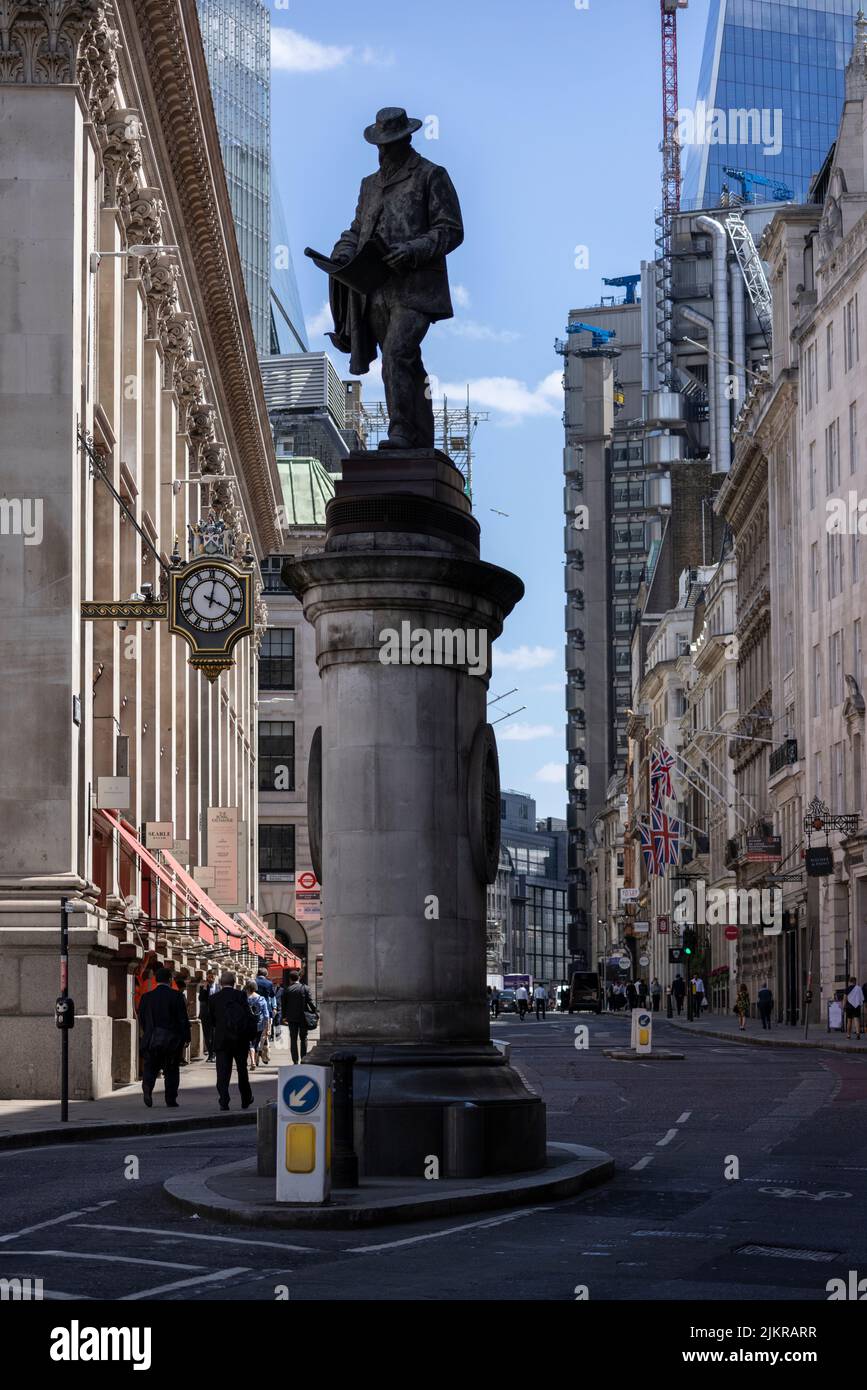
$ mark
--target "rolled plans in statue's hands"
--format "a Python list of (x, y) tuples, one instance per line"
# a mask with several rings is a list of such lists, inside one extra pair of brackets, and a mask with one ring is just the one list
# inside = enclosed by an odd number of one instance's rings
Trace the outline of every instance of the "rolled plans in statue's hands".
[(384, 284), (393, 273), (383, 258), (391, 253), (380, 239), (375, 236), (368, 240), (347, 262), (336, 261), (308, 247), (304, 253), (322, 270), (334, 279), (348, 288), (364, 295), (370, 294)]

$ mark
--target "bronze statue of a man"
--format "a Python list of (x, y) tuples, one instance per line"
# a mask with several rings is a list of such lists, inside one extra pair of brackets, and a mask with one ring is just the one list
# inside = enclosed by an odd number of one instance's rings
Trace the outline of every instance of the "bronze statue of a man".
[(335, 330), (330, 336), (337, 349), (351, 354), (350, 372), (365, 375), (379, 347), (389, 423), (388, 437), (378, 447), (393, 449), (432, 448), (434, 444), (433, 409), (420, 347), (431, 322), (453, 316), (445, 257), (463, 241), (463, 226), (458, 197), (446, 170), (420, 156), (411, 145), (412, 134), (422, 126), (422, 120), (408, 118), (403, 108), (383, 108), (364, 133), (366, 140), (379, 148), (379, 171), (363, 179), (354, 220), (335, 245), (331, 260), (344, 266), (369, 248), (374, 266), (379, 257), (382, 283), (366, 294), (330, 278), (330, 298)]

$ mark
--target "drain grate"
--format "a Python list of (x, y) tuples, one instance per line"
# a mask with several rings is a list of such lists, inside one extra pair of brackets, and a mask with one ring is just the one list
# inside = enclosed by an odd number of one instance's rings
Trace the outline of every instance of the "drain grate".
[(830, 1262), (838, 1258), (841, 1252), (792, 1247), (783, 1247), (754, 1244), (749, 1244), (736, 1249), (732, 1253), (738, 1255), (757, 1256), (783, 1259), (819, 1262)]

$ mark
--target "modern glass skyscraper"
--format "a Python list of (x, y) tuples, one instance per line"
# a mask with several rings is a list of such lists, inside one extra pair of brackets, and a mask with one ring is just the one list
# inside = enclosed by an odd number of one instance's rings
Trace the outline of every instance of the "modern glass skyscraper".
[[(844, 72), (853, 44), (853, 20), (862, 0), (711, 0), (695, 108), (681, 115), (681, 139), (685, 156), (683, 207), (688, 208), (717, 206), (723, 183), (739, 193), (741, 186), (723, 171), (726, 165), (757, 174), (790, 188), (796, 200), (804, 200), (811, 175), (818, 170), (836, 136), (843, 101)], [(771, 201), (772, 191), (758, 182), (750, 190), (755, 201)]]
[[(288, 240), (281, 234), (282, 212), (278, 213), (272, 248), (273, 207), (271, 165), (270, 70), (270, 15), (264, 0), (197, 0), (198, 10), (215, 111), (258, 354), (306, 350), (307, 344)], [(284, 311), (273, 312), (272, 289)]]

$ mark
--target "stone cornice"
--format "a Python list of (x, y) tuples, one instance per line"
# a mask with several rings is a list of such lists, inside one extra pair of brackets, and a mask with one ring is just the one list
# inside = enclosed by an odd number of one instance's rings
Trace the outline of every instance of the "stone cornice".
[[(210, 92), (210, 86), (194, 0), (116, 0), (126, 48), (120, 64), (132, 66), (142, 110), (143, 125), (151, 137), (152, 154), (157, 158), (170, 214), (176, 210), (173, 227), (193, 302), (217, 403), (240, 481), (249, 502), (250, 519), (262, 554), (279, 549), (281, 533), (277, 523), (279, 481), (229, 198)], [(188, 373), (190, 360), (176, 349), (175, 362)], [(184, 334), (179, 324), (175, 336)]]

